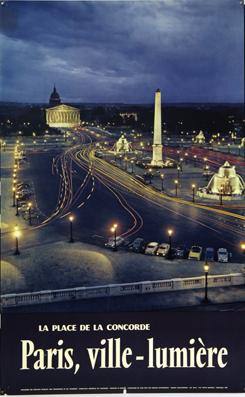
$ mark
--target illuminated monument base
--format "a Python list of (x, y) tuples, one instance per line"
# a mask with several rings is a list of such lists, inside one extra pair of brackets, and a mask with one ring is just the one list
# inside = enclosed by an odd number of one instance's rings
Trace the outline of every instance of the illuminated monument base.
[(80, 110), (74, 107), (69, 106), (64, 104), (50, 108), (46, 109), (46, 122), (50, 127), (59, 128), (65, 127), (66, 128), (71, 128), (78, 127), (80, 124)]
[(162, 145), (157, 144), (153, 144), (152, 146), (153, 150), (153, 155), (152, 160), (150, 165), (153, 167), (163, 167), (164, 165), (164, 163), (162, 157)]

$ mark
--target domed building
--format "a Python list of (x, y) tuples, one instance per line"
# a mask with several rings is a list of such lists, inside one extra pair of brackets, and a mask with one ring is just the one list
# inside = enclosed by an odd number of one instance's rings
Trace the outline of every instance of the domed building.
[(66, 104), (61, 104), (61, 100), (59, 95), (54, 84), (54, 89), (50, 96), (49, 103), (50, 107), (46, 109), (46, 123), (49, 127), (58, 128), (74, 128), (79, 126), (81, 121), (80, 118), (80, 109), (74, 107)]
[(217, 173), (215, 173), (211, 179), (206, 187), (199, 189), (198, 194), (201, 197), (211, 198), (216, 199), (222, 194), (223, 198), (226, 199), (241, 198), (245, 191), (245, 183), (241, 176), (236, 173), (235, 166), (231, 166), (227, 160), (222, 167), (220, 167)]
[(56, 89), (55, 84), (53, 90), (53, 91), (50, 96), (49, 100), (49, 104), (51, 107), (59, 105), (61, 102), (59, 94)]

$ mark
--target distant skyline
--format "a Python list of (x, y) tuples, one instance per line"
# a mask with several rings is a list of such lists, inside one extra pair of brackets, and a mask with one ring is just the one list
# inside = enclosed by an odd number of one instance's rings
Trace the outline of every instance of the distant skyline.
[(244, 102), (244, 27), (243, 8), (238, 0), (175, 0), (141, 1), (82, 1), (6, 2), (0, 9), (0, 38), (1, 42), (0, 101), (47, 103), (54, 84), (54, 82), (63, 102), (99, 103), (153, 103), (155, 88), (160, 88), (163, 94), (163, 102), (171, 103), (198, 102), (221, 103)]

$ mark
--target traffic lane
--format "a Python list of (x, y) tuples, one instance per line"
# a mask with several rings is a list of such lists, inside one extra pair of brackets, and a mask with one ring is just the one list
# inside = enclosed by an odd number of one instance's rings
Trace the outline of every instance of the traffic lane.
[(44, 153), (33, 153), (28, 156), (29, 158), (30, 164), (29, 168), (24, 171), (23, 179), (31, 180), (34, 184), (35, 196), (39, 210), (45, 215), (48, 216), (53, 212), (57, 204), (58, 195), (59, 191), (59, 186), (60, 180), (58, 176), (52, 174), (52, 165), (53, 159), (57, 154), (50, 152)]
[[(132, 240), (138, 236), (142, 237), (147, 241), (168, 242), (168, 237), (167, 232), (168, 228), (173, 228), (173, 234), (172, 240), (174, 246), (185, 244), (188, 248), (192, 245), (200, 245), (203, 247), (214, 247), (216, 250), (221, 247), (225, 247), (234, 254), (232, 260), (237, 260), (242, 261), (243, 257), (239, 254), (238, 237), (228, 230), (224, 233), (221, 225), (211, 225), (218, 216), (211, 214), (204, 215), (206, 226), (198, 220), (200, 210), (196, 209), (198, 208), (181, 206), (177, 203), (171, 203), (170, 207), (172, 212), (152, 204), (129, 193), (123, 193), (132, 207), (136, 208), (142, 217), (144, 222), (142, 227), (136, 234), (131, 236), (129, 240)], [(117, 203), (111, 196), (110, 192), (100, 183), (96, 182), (95, 187), (95, 192), (85, 206), (79, 209), (72, 209), (75, 215), (74, 232), (79, 240), (90, 242), (100, 242), (102, 245), (111, 234), (110, 227), (115, 221), (118, 225), (118, 234), (123, 233), (129, 225), (130, 219)], [(63, 233), (67, 233), (67, 227), (63, 219), (62, 225)], [(221, 222), (220, 218), (217, 222)]]
[[(174, 230), (173, 240), (176, 244), (185, 243), (189, 246), (194, 244), (198, 244), (205, 247), (210, 246), (216, 249), (224, 246), (234, 253), (234, 258), (241, 258), (238, 251), (236, 253), (234, 245), (238, 245), (239, 241), (228, 231), (224, 234), (222, 229), (222, 225), (216, 226), (212, 230), (201, 225), (195, 222), (195, 219), (199, 213), (198, 209), (191, 207), (181, 206), (175, 203), (167, 204), (173, 212), (167, 211), (133, 195), (123, 193), (133, 207), (137, 208), (144, 220), (143, 228), (137, 234), (149, 241), (155, 240), (160, 242), (167, 240), (166, 229), (171, 226)], [(74, 226), (78, 238), (87, 241), (95, 241), (94, 235), (98, 235), (102, 238), (106, 239), (110, 234), (110, 227), (115, 222), (120, 225), (119, 233), (126, 230), (130, 222), (130, 218), (107, 189), (100, 183), (96, 180), (95, 187), (95, 191), (91, 197), (81, 209), (71, 208), (70, 210), (75, 212), (76, 220)], [(58, 182), (51, 172), (52, 157), (51, 153), (39, 156), (32, 156), (31, 174), (34, 178), (38, 203), (43, 212), (50, 214), (55, 207), (57, 200), (58, 186)], [(58, 232), (63, 235), (67, 234), (67, 220), (57, 223)], [(212, 223), (216, 219), (216, 215), (203, 215), (208, 226), (212, 228)], [(75, 190), (79, 183), (79, 177), (82, 180), (86, 172), (79, 169), (79, 176), (73, 178)], [(84, 198), (88, 192), (85, 190)], [(184, 219), (183, 215), (189, 217)]]
[(204, 220), (199, 221), (200, 210), (194, 207), (188, 207), (175, 203), (166, 203), (170, 211), (164, 208), (158, 207), (146, 201), (131, 195), (130, 202), (133, 206), (137, 208), (144, 220), (143, 227), (137, 235), (144, 238), (147, 241), (168, 242), (168, 238), (167, 231), (169, 228), (173, 229), (173, 234), (172, 241), (174, 246), (185, 244), (188, 248), (192, 245), (199, 245), (203, 247), (214, 247), (216, 250), (221, 247), (225, 247), (234, 254), (232, 260), (244, 261), (244, 257), (239, 251), (239, 238), (229, 231), (229, 226), (224, 233), (224, 225), (218, 225), (213, 224), (215, 220), (220, 224), (221, 218), (216, 215), (202, 212)]

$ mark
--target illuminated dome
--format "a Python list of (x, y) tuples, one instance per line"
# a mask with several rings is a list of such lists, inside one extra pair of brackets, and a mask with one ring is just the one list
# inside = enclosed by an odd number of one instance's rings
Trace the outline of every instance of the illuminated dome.
[(56, 89), (55, 84), (53, 90), (53, 91), (50, 96), (49, 103), (50, 106), (56, 106), (60, 104), (61, 102), (61, 100), (59, 94)]

